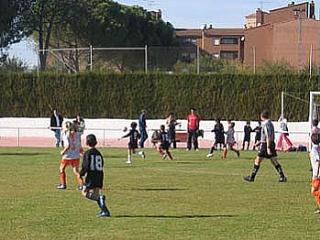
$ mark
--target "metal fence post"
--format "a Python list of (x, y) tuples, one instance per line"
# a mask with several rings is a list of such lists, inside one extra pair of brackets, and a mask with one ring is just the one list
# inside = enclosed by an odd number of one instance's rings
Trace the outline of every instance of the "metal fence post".
[(90, 46), (90, 71), (94, 70), (93, 69), (93, 48), (91, 44)]
[(17, 147), (20, 147), (20, 128), (17, 128)]
[(201, 47), (197, 46), (197, 74), (200, 74), (200, 48)]
[(148, 47), (149, 46), (145, 45), (145, 71), (146, 75), (148, 72)]

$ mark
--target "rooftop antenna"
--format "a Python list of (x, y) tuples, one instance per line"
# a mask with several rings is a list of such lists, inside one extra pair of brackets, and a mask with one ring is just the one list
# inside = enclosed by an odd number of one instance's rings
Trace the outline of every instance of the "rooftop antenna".
[(259, 1), (261, 11), (262, 9), (263, 11), (264, 5), (265, 4), (269, 4), (272, 2), (268, 1)]

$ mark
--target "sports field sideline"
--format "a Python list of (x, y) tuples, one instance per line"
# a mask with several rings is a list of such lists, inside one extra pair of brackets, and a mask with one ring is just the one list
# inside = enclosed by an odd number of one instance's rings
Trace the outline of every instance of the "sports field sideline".
[(315, 206), (314, 198), (310, 193), (310, 167), (307, 153), (295, 153), (279, 154), (280, 161), (288, 178), (288, 183), (278, 183), (278, 176), (270, 163), (265, 160), (254, 183), (243, 182), (242, 177), (250, 173), (255, 152), (242, 152), (239, 160), (231, 151), (227, 160), (222, 160), (218, 151), (212, 159), (205, 158), (207, 151), (189, 152), (182, 150), (172, 150), (175, 161), (162, 160), (158, 153), (151, 149), (146, 150), (147, 157), (145, 161), (135, 156), (133, 166), (126, 166), (126, 149), (101, 149), (105, 159), (105, 192), (112, 217), (102, 219), (96, 218), (97, 206), (82, 197), (76, 189), (77, 184), (70, 167), (67, 171), (68, 190), (59, 192), (55, 187), (59, 180), (58, 171), (60, 157), (58, 149), (40, 148), (0, 148), (0, 220), (1, 232), (0, 239), (212, 239), (319, 239), (319, 216), (313, 213)]

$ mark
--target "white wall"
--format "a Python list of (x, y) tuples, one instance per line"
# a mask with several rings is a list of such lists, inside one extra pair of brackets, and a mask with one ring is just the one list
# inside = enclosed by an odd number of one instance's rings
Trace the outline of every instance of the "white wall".
[[(19, 133), (21, 137), (52, 137), (53, 133), (48, 129), (50, 122), (50, 118), (0, 118), (0, 136), (5, 137), (10, 137), (17, 136), (17, 128), (20, 128)], [(122, 130), (125, 126), (129, 128), (131, 122), (138, 120), (116, 119), (85, 119), (86, 127), (85, 134), (92, 133), (96, 134), (99, 137), (103, 137), (103, 133), (106, 138), (118, 138), (123, 135)], [(308, 138), (309, 126), (308, 122), (289, 122), (288, 126), (290, 134), (290, 138), (293, 142), (304, 143), (308, 143)], [(211, 140), (214, 138), (214, 134), (210, 132), (213, 128), (215, 121), (200, 121), (200, 129), (205, 130), (205, 134), (204, 139)], [(236, 139), (241, 142), (243, 136), (243, 128), (246, 122), (244, 121), (235, 121)], [(165, 119), (159, 119), (157, 120), (147, 120), (147, 126), (150, 133), (154, 129), (159, 129), (160, 125), (165, 123)], [(181, 127), (176, 127), (185, 131), (187, 124), (186, 120), (178, 120), (181, 124)], [(276, 131), (279, 131), (279, 122), (274, 122)], [(257, 122), (251, 122), (252, 129), (257, 126)], [(227, 123), (222, 120), (223, 125), (227, 128)], [(252, 138), (254, 138), (254, 133), (252, 133)], [(104, 131), (101, 129), (107, 129)]]

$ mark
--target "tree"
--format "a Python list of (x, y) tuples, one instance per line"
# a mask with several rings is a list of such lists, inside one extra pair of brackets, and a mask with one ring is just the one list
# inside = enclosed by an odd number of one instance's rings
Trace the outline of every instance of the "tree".
[(0, 62), (4, 62), (6, 59), (5, 49), (10, 45), (14, 43), (18, 42), (25, 36), (30, 33), (24, 31), (24, 17), (23, 19), (24, 14), (30, 6), (30, 1), (8, 0), (0, 0)]
[(66, 23), (68, 19), (72, 7), (79, 1), (75, 0), (69, 0), (65, 1), (59, 0), (30, 0), (31, 6), (28, 12), (24, 16), (24, 26), (25, 30), (29, 32), (33, 32), (37, 39), (39, 49), (39, 53), (40, 65), (41, 70), (45, 70), (47, 60), (48, 52), (44, 50), (49, 48), (53, 28)]
[[(76, 48), (80, 46), (109, 47), (142, 47), (146, 45), (153, 46), (171, 46), (177, 44), (174, 34), (174, 30), (172, 25), (154, 17), (153, 15), (142, 8), (137, 6), (131, 7), (119, 4), (115, 2), (106, 0), (80, 0), (74, 5), (69, 13), (69, 19), (65, 24), (55, 25), (52, 34), (52, 40), (50, 44), (54, 47), (69, 47)], [(144, 53), (122, 52), (115, 53), (95, 52), (95, 66), (99, 65), (99, 68), (113, 68), (119, 71), (129, 71), (134, 69), (143, 65)], [(88, 57), (82, 55), (77, 51), (67, 53), (60, 52), (60, 58), (78, 71), (80, 67), (79, 64), (79, 59)], [(143, 59), (137, 62), (137, 58)]]

